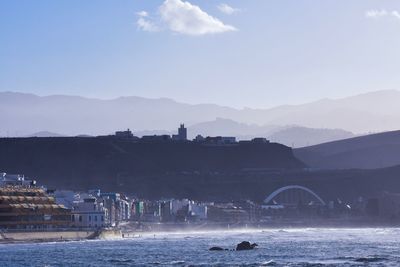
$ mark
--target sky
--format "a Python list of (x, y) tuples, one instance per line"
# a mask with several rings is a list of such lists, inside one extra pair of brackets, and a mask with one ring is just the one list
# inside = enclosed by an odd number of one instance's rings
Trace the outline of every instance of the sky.
[(201, 1), (195, 0), (84, 0), (1, 0), (0, 5), (0, 91), (13, 91), (46, 95), (61, 94), (86, 96), (106, 99), (130, 95), (154, 98), (165, 97), (188, 103), (213, 103), (240, 108), (246, 107), (266, 108), (284, 104), (298, 104), (325, 98), (339, 98), (371, 91), (400, 88), (400, 1), (396, 0), (319, 0), (205, 0)]

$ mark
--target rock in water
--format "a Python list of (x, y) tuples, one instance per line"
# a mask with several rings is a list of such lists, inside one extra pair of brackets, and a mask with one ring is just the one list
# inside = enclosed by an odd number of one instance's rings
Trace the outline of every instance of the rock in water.
[(220, 247), (212, 247), (208, 250), (213, 251), (221, 251), (226, 250)]
[(238, 251), (245, 250), (250, 250), (254, 249), (257, 245), (258, 246), (256, 243), (250, 244), (250, 242), (246, 241), (244, 241), (240, 243), (236, 246), (236, 250)]

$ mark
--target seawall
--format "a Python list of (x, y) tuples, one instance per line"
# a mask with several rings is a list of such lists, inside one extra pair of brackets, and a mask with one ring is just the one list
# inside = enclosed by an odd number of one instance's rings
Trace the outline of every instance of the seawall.
[(117, 239), (122, 238), (121, 231), (112, 229), (105, 229), (101, 230), (75, 231), (40, 231), (36, 232), (32, 231), (26, 231), (0, 232), (0, 243), (4, 243), (35, 242), (47, 242), (70, 241), (76, 241), (88, 239)]

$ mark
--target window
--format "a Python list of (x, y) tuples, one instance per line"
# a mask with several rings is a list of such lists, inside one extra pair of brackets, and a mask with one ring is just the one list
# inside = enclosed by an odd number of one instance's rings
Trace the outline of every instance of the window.
[(89, 221), (91, 221), (91, 215), (89, 215)]
[(82, 222), (82, 217), (83, 216), (79, 215), (79, 222)]
[(95, 219), (96, 223), (98, 219), (97, 215), (96, 214)]

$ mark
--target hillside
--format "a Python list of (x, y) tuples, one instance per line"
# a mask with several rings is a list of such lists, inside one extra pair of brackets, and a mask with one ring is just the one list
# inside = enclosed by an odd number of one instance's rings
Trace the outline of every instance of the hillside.
[(387, 191), (400, 193), (400, 166), (382, 169), (368, 170), (313, 170), (303, 169), (304, 165), (293, 156), (290, 148), (277, 144), (246, 144), (238, 146), (206, 146), (198, 144), (170, 143), (134, 143), (112, 138), (74, 137), (57, 137), (53, 138), (0, 138), (0, 161), (1, 171), (12, 173), (22, 173), (51, 188), (71, 189), (81, 191), (98, 188), (104, 191), (118, 191), (149, 199), (160, 199), (166, 197), (187, 198), (210, 201), (225, 201), (251, 199), (260, 202), (275, 189), (290, 184), (304, 185), (312, 189), (325, 199), (334, 199), (353, 200), (359, 196), (372, 197), (383, 191)]
[(344, 130), (338, 129), (319, 129), (302, 127), (296, 126), (291, 127), (287, 127), (279, 130), (268, 136), (268, 139), (274, 142), (280, 143), (294, 148), (298, 147), (302, 147), (314, 145), (322, 143), (344, 139), (354, 137), (353, 133)]
[(387, 132), (363, 136), (337, 141), (296, 149), (294, 151), (295, 155), (309, 166), (314, 168), (333, 169), (346, 169), (353, 168), (368, 169), (381, 168), (398, 165), (400, 164), (400, 131), (390, 131), (392, 132)]
[(171, 142), (159, 143), (136, 143), (115, 138), (73, 137), (57, 137), (53, 138), (0, 138), (0, 161), (1, 171), (12, 173), (22, 173), (39, 178), (42, 183), (53, 187), (70, 188), (78, 190), (100, 187), (110, 190), (115, 190), (121, 182), (125, 180), (123, 191), (133, 191), (136, 187), (154, 185), (150, 179), (143, 186), (134, 182), (145, 177), (164, 177), (186, 174), (199, 178), (203, 175), (213, 175), (238, 172), (244, 169), (293, 169), (302, 168), (306, 166), (294, 157), (291, 149), (279, 144), (245, 144), (225, 146), (215, 146), (192, 143), (175, 143)]

